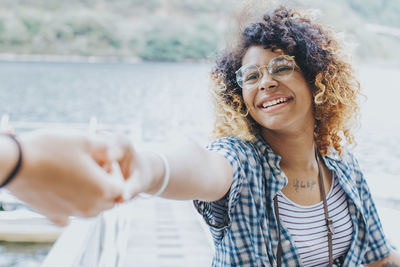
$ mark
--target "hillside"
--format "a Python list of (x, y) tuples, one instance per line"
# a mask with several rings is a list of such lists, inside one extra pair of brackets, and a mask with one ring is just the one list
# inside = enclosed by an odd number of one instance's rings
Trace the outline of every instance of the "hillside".
[[(0, 53), (42, 55), (46, 54), (68, 56), (92, 56), (174, 61), (203, 59), (213, 55), (223, 42), (227, 25), (227, 18), (240, 0), (118, 0), (114, 1), (98, 0), (73, 0), (67, 1), (45, 0), (2, 0), (0, 11)], [(400, 44), (400, 35), (397, 31), (400, 27), (400, 0), (340, 0), (332, 1), (310, 0), (291, 0), (283, 2), (293, 5), (298, 5), (319, 10), (318, 17), (335, 29), (346, 33), (346, 38), (358, 44), (355, 52), (356, 58), (366, 60), (385, 59), (395, 61), (400, 59), (400, 54), (397, 50)], [(378, 33), (383, 25), (390, 28), (386, 34)]]

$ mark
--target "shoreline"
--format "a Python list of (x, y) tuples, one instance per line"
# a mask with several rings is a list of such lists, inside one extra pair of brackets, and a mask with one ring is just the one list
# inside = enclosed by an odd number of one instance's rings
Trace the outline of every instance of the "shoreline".
[(94, 64), (99, 63), (122, 63), (133, 64), (151, 62), (183, 63), (206, 63), (210, 61), (210, 58), (198, 59), (187, 59), (179, 61), (142, 60), (142, 59), (138, 57), (126, 56), (91, 56), (69, 55), (45, 54), (26, 54), (4, 53), (0, 53), (0, 62), (37, 62), (60, 63), (90, 63)]
[(145, 62), (139, 58), (135, 57), (120, 57), (114, 56), (110, 57), (102, 56), (91, 56), (69, 55), (45, 54), (24, 54), (4, 53), (0, 53), (0, 62), (40, 62), (63, 63), (132, 63), (130, 64)]
[[(153, 62), (180, 63), (208, 63), (213, 62), (213, 59), (209, 57), (202, 59), (186, 59), (178, 61), (147, 60), (144, 60), (138, 57), (126, 56), (92, 56), (70, 55), (44, 54), (26, 54), (4, 53), (0, 53), (0, 62), (30, 62), (38, 63), (36, 62), (59, 63), (88, 63), (92, 64), (103, 63), (120, 63), (133, 64)], [(390, 61), (382, 59), (370, 59), (363, 61), (354, 61), (353, 63), (356, 68), (359, 66), (365, 66), (383, 68), (391, 68), (400, 69), (400, 62), (396, 61), (397, 60)]]

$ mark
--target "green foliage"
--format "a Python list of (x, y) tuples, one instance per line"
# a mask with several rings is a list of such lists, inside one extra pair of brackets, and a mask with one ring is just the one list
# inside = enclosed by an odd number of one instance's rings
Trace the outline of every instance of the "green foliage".
[[(121, 42), (117, 36), (115, 35), (112, 27), (103, 23), (100, 23), (92, 19), (87, 20), (75, 21), (71, 21), (66, 25), (70, 28), (68, 32), (72, 33), (71, 39), (72, 37), (73, 39), (82, 37), (88, 39), (90, 42), (95, 43), (100, 46), (104, 45), (109, 46), (116, 48), (121, 47)], [(59, 38), (66, 37), (66, 34), (61, 31), (57, 32)]]
[(231, 1), (211, 0), (206, 1), (192, 0), (170, 0), (171, 4), (176, 8), (181, 9), (186, 12), (191, 12), (189, 13), (196, 12), (205, 12), (210, 13), (218, 11), (219, 12), (224, 11), (226, 12), (231, 10), (234, 6)]
[[(0, 23), (0, 52), (74, 55), (97, 56), (130, 57), (146, 60), (174, 61), (181, 60), (201, 60), (214, 54), (221, 42), (227, 28), (227, 19), (231, 11), (241, 0), (118, 0), (114, 1), (102, 0), (75, 0), (65, 1), (43, 0), (2, 0)], [(359, 44), (355, 52), (356, 56), (361, 59), (382, 58), (400, 58), (400, 53), (395, 53), (399, 47), (400, 37), (379, 35), (366, 29), (366, 25), (370, 23), (400, 28), (400, 0), (340, 0), (332, 1), (310, 0), (283, 0), (278, 2), (321, 10), (320, 19), (337, 30), (346, 32), (347, 36)]]
[(0, 42), (1, 44), (4, 40), (4, 37), (3, 37), (5, 29), (4, 27), (4, 23), (2, 19), (0, 19)]
[(145, 60), (172, 61), (179, 61), (185, 59), (204, 59), (215, 51), (217, 42), (216, 37), (217, 35), (214, 30), (204, 25), (196, 25), (187, 28), (181, 27), (177, 28), (164, 23), (164, 26), (158, 25), (146, 32), (143, 37), (144, 40), (138, 53), (139, 57)]
[(22, 20), (26, 28), (30, 34), (34, 35), (38, 33), (40, 29), (41, 23), (40, 21), (36, 19), (24, 18)]

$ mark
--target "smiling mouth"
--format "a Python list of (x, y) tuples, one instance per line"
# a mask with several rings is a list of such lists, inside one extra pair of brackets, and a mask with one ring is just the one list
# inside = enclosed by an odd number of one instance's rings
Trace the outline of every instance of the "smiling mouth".
[(284, 103), (288, 102), (293, 99), (290, 97), (284, 97), (270, 101), (268, 101), (262, 104), (261, 107), (263, 108), (267, 108), (278, 105)]

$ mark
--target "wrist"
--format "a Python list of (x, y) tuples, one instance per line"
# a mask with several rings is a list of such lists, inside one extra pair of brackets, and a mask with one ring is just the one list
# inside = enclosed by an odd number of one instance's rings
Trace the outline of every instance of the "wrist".
[(150, 182), (148, 188), (144, 192), (144, 193), (156, 196), (160, 195), (165, 190), (166, 186), (166, 174), (169, 180), (169, 168), (167, 164), (166, 159), (162, 154), (156, 153), (150, 152), (152, 153), (147, 153), (147, 167), (149, 171)]
[(9, 136), (5, 135), (0, 135), (0, 145), (1, 149), (0, 156), (0, 184), (2, 184), (13, 169), (18, 159), (18, 154), (19, 154), (17, 145), (15, 143)]
[(35, 175), (35, 173), (41, 171), (40, 160), (40, 154), (41, 150), (40, 146), (36, 146), (37, 140), (31, 135), (28, 134), (24, 135), (24, 134), (18, 137), (22, 150), (23, 156), (23, 161), (19, 171), (16, 176), (13, 182), (11, 182), (7, 188), (11, 191), (13, 191), (14, 187), (18, 187), (19, 185), (23, 185), (28, 182), (26, 179), (31, 178)]

